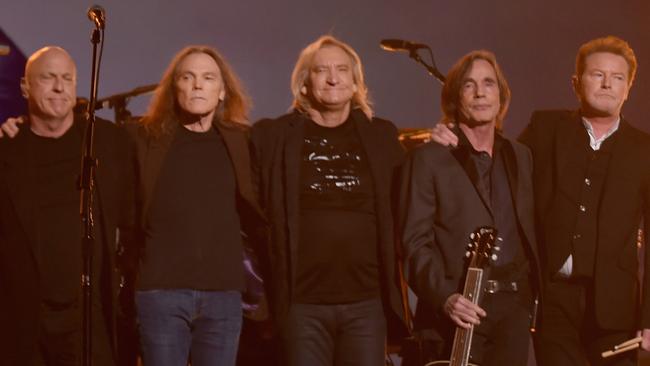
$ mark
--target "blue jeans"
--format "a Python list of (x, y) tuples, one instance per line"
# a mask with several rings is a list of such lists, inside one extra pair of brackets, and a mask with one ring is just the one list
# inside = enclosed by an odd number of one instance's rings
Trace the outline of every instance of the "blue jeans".
[(241, 294), (237, 291), (202, 291), (186, 289), (158, 290), (136, 291), (136, 303), (141, 346), (144, 365), (151, 366), (186, 366), (190, 359), (193, 366), (235, 366), (238, 344), (242, 321)]
[(282, 337), (285, 356), (285, 366), (381, 366), (385, 365), (386, 325), (382, 303), (378, 298), (354, 303), (329, 305), (303, 304), (292, 304), (283, 328)]

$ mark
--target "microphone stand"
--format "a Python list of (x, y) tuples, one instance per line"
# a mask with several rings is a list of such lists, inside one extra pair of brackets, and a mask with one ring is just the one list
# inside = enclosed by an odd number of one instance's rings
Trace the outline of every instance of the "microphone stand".
[(426, 47), (431, 55), (433, 65), (427, 64), (420, 56), (415, 48), (410, 49), (409, 53), (409, 57), (425, 67), (429, 74), (439, 80), (441, 84), (444, 84), (446, 80), (445, 76), (437, 69), (431, 49), (428, 47)]
[(148, 85), (137, 87), (130, 91), (103, 98), (96, 102), (96, 110), (104, 108), (110, 108), (114, 109), (115, 119), (115, 123), (118, 125), (122, 125), (132, 118), (131, 112), (127, 108), (128, 101), (133, 97), (153, 92), (158, 85), (157, 83)]
[[(92, 362), (92, 277), (92, 262), (95, 239), (93, 233), (93, 206), (95, 170), (98, 161), (94, 156), (95, 105), (97, 98), (97, 89), (99, 68), (97, 53), (97, 46), (101, 40), (103, 49), (103, 31), (96, 26), (91, 35), (91, 42), (93, 46), (90, 98), (87, 113), (87, 122), (82, 152), (81, 171), (79, 184), (80, 194), (80, 212), (83, 229), (82, 244), (83, 265), (82, 270), (83, 315), (82, 340), (82, 366), (91, 366)], [(99, 62), (101, 62), (101, 54), (99, 55)]]

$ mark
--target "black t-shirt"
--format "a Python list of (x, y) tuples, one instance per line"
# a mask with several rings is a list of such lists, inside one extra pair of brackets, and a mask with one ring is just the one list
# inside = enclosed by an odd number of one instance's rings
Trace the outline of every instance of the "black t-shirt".
[(170, 147), (159, 175), (145, 226), (145, 252), (138, 289), (154, 289), (239, 290), (243, 289), (242, 240), (240, 234), (240, 222), (236, 207), (236, 182), (232, 164), (222, 138), (216, 129), (201, 133), (193, 132), (183, 128), (179, 128)]
[(334, 128), (323, 127), (309, 120), (305, 125), (300, 176), (300, 237), (298, 251), (295, 301), (301, 303), (345, 303), (363, 300), (379, 296), (377, 237), (373, 180), (367, 158), (353, 121), (349, 120)]
[[(27, 136), (26, 142), (34, 155), (36, 208), (35, 213), (37, 232), (36, 255), (39, 266), (43, 301), (50, 306), (57, 308), (76, 307), (80, 298), (80, 279), (82, 271), (82, 227), (79, 213), (80, 193), (77, 183), (80, 171), (83, 125), (76, 123), (61, 136), (57, 138), (42, 137), (35, 134), (29, 129), (24, 129)], [(101, 213), (94, 199), (95, 208), (93, 212), (94, 222), (93, 276), (92, 277), (94, 298), (98, 296), (100, 289), (99, 275), (102, 271), (103, 254), (101, 249), (103, 236), (96, 233), (101, 233)]]

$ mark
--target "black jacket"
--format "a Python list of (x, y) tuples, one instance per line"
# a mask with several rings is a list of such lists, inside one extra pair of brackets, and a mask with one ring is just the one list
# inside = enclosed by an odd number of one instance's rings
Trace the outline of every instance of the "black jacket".
[[(304, 124), (308, 119), (297, 111), (274, 119), (264, 119), (254, 125), (251, 135), (254, 151), (254, 170), (260, 202), (271, 224), (271, 239), (269, 249), (269, 265), (271, 276), (271, 283), (267, 292), (271, 300), (273, 314), (278, 323), (282, 324), (292, 302), (296, 268), (295, 264), (299, 237), (299, 177)], [(397, 130), (391, 122), (376, 118), (371, 121), (359, 110), (352, 110), (352, 118), (369, 161), (371, 173), (374, 180), (380, 262), (380, 278), (382, 295), (389, 325), (389, 334), (404, 333), (404, 309), (400, 278), (396, 255), (395, 233), (393, 227), (394, 180), (396, 176), (396, 172), (403, 159), (403, 150), (398, 141)]]
[[(617, 132), (609, 138), (616, 138), (611, 154), (603, 188), (598, 204), (596, 256), (593, 277), (593, 286), (595, 301), (595, 315), (599, 326), (606, 329), (627, 329), (650, 328), (650, 268), (648, 264), (648, 247), (647, 235), (650, 222), (650, 136), (631, 126), (623, 118)], [(587, 134), (578, 111), (538, 111), (533, 113), (531, 121), (519, 139), (531, 149), (534, 160), (534, 172), (536, 215), (540, 253), (543, 264), (543, 278), (547, 280), (556, 273), (566, 258), (567, 248), (571, 243), (574, 220), (579, 204), (576, 192), (584, 183), (584, 176), (573, 168), (571, 163), (585, 155), (579, 152), (582, 147), (577, 144), (579, 134)], [(639, 258), (637, 254), (637, 229), (642, 219), (645, 223), (645, 259), (643, 286), (639, 292), (637, 277)], [(567, 202), (573, 205), (567, 209)]]
[[(160, 172), (176, 132), (180, 125), (170, 133), (157, 137), (152, 136), (139, 122), (125, 125), (133, 149), (131, 165), (134, 177), (134, 200), (131, 206), (134, 224), (125, 233), (125, 246), (132, 263), (143, 257), (144, 246), (144, 227)], [(214, 125), (219, 131), (231, 161), (237, 185), (236, 202), (242, 236), (244, 240), (244, 261), (257, 261), (257, 257), (263, 257), (268, 235), (267, 222), (256, 200), (252, 182), (249, 137), (249, 126), (231, 122), (215, 122)], [(260, 321), (268, 315), (263, 292), (259, 280), (258, 273), (251, 273), (258, 270), (257, 264), (251, 264), (254, 268), (245, 267), (246, 289), (243, 294), (244, 315)]]
[[(26, 141), (29, 124), (25, 123), (16, 137), (0, 139), (0, 300), (0, 335), (0, 353), (7, 364), (24, 364), (36, 353), (41, 295), (38, 257), (34, 253), (38, 232), (38, 223), (35, 218), (36, 201), (34, 191), (35, 183), (34, 154), (27, 149)], [(96, 235), (102, 235), (104, 261), (107, 265), (104, 269), (110, 272), (102, 276), (103, 282), (93, 281), (93, 285), (109, 290), (102, 293), (102, 300), (106, 315), (104, 319), (94, 319), (95, 323), (103, 320), (114, 338), (118, 276), (115, 266), (116, 228), (127, 221), (124, 208), (128, 199), (127, 140), (120, 129), (109, 122), (97, 119), (95, 133), (95, 155), (99, 162), (96, 172), (96, 201), (99, 211), (94, 213), (95, 222), (105, 228), (104, 232)], [(76, 118), (72, 128), (82, 135), (86, 124), (81, 118)], [(70, 177), (71, 185), (78, 177)]]
[[(421, 146), (412, 151), (403, 174), (401, 221), (403, 228), (403, 241), (405, 256), (405, 272), (410, 286), (418, 297), (418, 301), (413, 328), (429, 339), (444, 339), (454, 326), (443, 312), (443, 306), (447, 298), (454, 293), (462, 293), (466, 266), (465, 254), (470, 233), (483, 226), (494, 226), (494, 218), (489, 206), (484, 203), (473, 181), (464, 168), (469, 157), (458, 153), (458, 149), (451, 149), (432, 142)], [(532, 273), (537, 275), (538, 265), (535, 241), (532, 172), (532, 160), (528, 148), (518, 143), (503, 139), (502, 152), (505, 158), (505, 166), (523, 243)], [(534, 290), (539, 286), (539, 281), (533, 281)]]

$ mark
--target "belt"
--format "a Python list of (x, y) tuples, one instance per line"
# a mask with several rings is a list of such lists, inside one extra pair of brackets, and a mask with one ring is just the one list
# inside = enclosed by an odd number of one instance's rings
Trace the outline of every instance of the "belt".
[(498, 281), (494, 280), (487, 280), (485, 286), (485, 292), (493, 294), (499, 292), (518, 292), (519, 288), (517, 282)]

